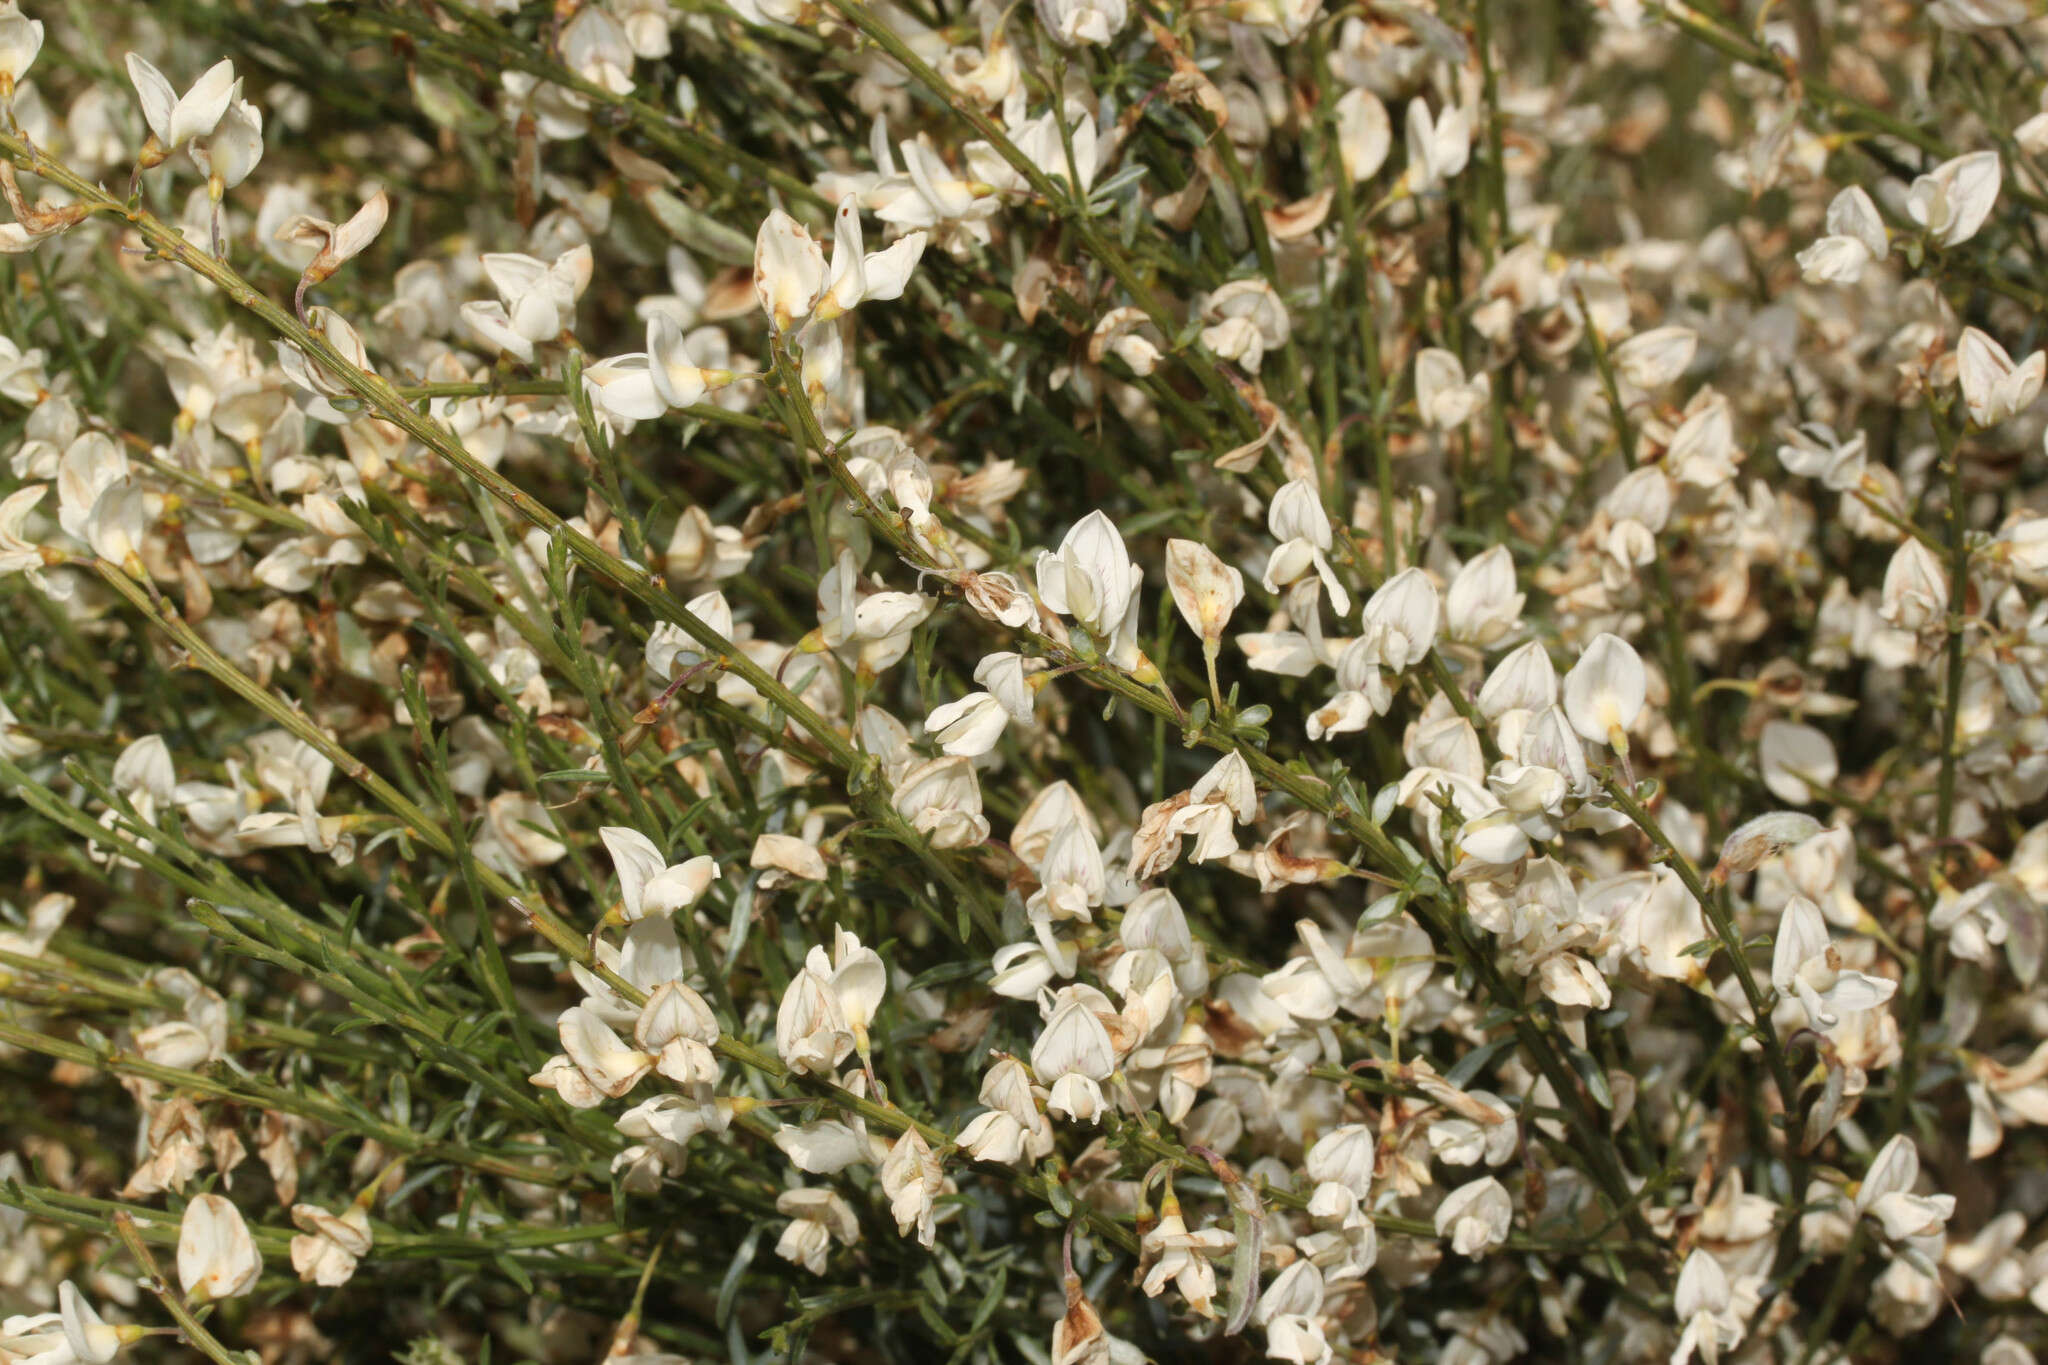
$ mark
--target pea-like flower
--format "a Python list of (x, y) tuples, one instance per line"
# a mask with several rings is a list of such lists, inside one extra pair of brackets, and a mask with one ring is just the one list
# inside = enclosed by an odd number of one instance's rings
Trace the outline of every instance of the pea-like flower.
[(1136, 605), (1143, 572), (1131, 560), (1115, 524), (1100, 510), (1091, 513), (1068, 531), (1057, 551), (1040, 553), (1036, 567), (1037, 590), (1047, 608), (1070, 617), (1100, 641), (1107, 641), (1119, 632)]
[(239, 1209), (227, 1199), (214, 1193), (195, 1196), (182, 1217), (176, 1259), (180, 1283), (187, 1296), (199, 1301), (212, 1301), (238, 1296), (251, 1289), (261, 1272), (262, 1260)]

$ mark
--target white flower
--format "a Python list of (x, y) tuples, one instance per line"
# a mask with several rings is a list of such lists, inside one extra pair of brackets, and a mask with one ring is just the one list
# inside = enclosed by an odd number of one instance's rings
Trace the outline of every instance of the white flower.
[(812, 947), (806, 959), (806, 971), (826, 982), (836, 1001), (839, 1019), (843, 1020), (863, 1058), (868, 1053), (868, 1030), (887, 988), (887, 971), (877, 952), (863, 945), (854, 933), (835, 927), (833, 951), (829, 957), (823, 947)]
[(1793, 895), (1783, 909), (1774, 947), (1771, 980), (1779, 992), (1796, 995), (1815, 1028), (1828, 1029), (1839, 1022), (1841, 1013), (1876, 1008), (1889, 1000), (1897, 988), (1894, 982), (1843, 968), (1838, 954), (1831, 945), (1825, 921), (1817, 905), (1805, 896)]
[(1485, 648), (1495, 646), (1519, 629), (1526, 595), (1518, 591), (1513, 558), (1505, 545), (1496, 545), (1466, 562), (1453, 577), (1444, 596), (1445, 630), (1452, 640)]
[(241, 1214), (233, 1203), (214, 1193), (196, 1196), (183, 1214), (176, 1256), (180, 1283), (187, 1296), (201, 1302), (235, 1297), (248, 1291), (261, 1273), (262, 1261)]
[(652, 1054), (629, 1047), (596, 1012), (579, 1004), (566, 1010), (558, 1017), (558, 1035), (564, 1053), (594, 1089), (611, 1098), (621, 1097), (633, 1089), (657, 1061)]
[(975, 668), (973, 678), (993, 695), (1010, 718), (1021, 723), (1030, 723), (1034, 714), (1035, 690), (1032, 680), (1038, 668), (1038, 661), (1028, 660), (1015, 652), (999, 651), (985, 655)]
[(928, 1250), (934, 1245), (935, 1236), (936, 1200), (944, 1188), (944, 1177), (939, 1162), (922, 1136), (914, 1127), (906, 1129), (891, 1148), (879, 1171), (881, 1183), (900, 1233), (907, 1236), (914, 1231), (920, 1244)]
[(1137, 602), (1143, 572), (1131, 562), (1116, 526), (1102, 511), (1093, 511), (1070, 529), (1056, 552), (1041, 552), (1035, 570), (1039, 595), (1049, 609), (1072, 618), (1098, 640), (1106, 641), (1117, 634)]
[(939, 849), (975, 847), (987, 839), (990, 831), (982, 806), (980, 789), (970, 759), (948, 756), (902, 770), (891, 804)]
[(1364, 1190), (1369, 1187), (1376, 1167), (1378, 1142), (1374, 1129), (1364, 1124), (1345, 1124), (1323, 1133), (1310, 1148), (1305, 1159), (1304, 1170), (1309, 1179), (1319, 1184), (1333, 1182), (1355, 1190)]
[(849, 1123), (824, 1118), (800, 1125), (786, 1125), (776, 1130), (773, 1140), (799, 1170), (813, 1174), (833, 1174), (855, 1164), (869, 1160), (872, 1151), (864, 1125), (857, 1118)]
[(776, 1043), (779, 1056), (796, 1071), (829, 1076), (854, 1049), (855, 1039), (828, 978), (807, 967), (796, 974), (786, 990), (776, 1018)]
[(592, 5), (579, 10), (561, 30), (559, 42), (562, 61), (584, 79), (616, 95), (627, 95), (634, 87), (631, 70), (636, 55), (624, 29), (615, 17), (600, 6)]
[(1128, 17), (1127, 0), (1035, 0), (1040, 23), (1063, 45), (1071, 46), (1078, 43), (1097, 45), (1107, 44), (1124, 28)]
[(1909, 537), (1902, 542), (1890, 560), (1882, 584), (1879, 613), (1884, 622), (1900, 630), (1917, 632), (1931, 629), (1943, 619), (1948, 611), (1950, 583), (1947, 571), (1934, 552), (1918, 539)]
[(1671, 1357), (1671, 1365), (1683, 1365), (1697, 1354), (1712, 1365), (1724, 1346), (1732, 1347), (1740, 1340), (1746, 1324), (1737, 1308), (1728, 1278), (1719, 1261), (1705, 1249), (1693, 1249), (1681, 1268), (1673, 1305), (1674, 1316), (1683, 1325), (1680, 1340)]
[(16, 86), (35, 60), (43, 44), (45, 27), (42, 21), (28, 18), (22, 14), (17, 0), (4, 0), (0, 5), (0, 102), (11, 101)]
[(1286, 45), (1299, 38), (1323, 9), (1323, 0), (1243, 0), (1231, 8), (1231, 17), (1252, 29), (1275, 45)]
[(1622, 947), (1648, 975), (1671, 981), (1696, 982), (1705, 975), (1700, 959), (1686, 951), (1709, 936), (1701, 905), (1670, 867), (1659, 867), (1649, 874), (1634, 874), (1644, 883), (1633, 901), (1624, 908), (1617, 936)]
[[(135, 1325), (116, 1326), (106, 1323), (70, 1280), (64, 1280), (59, 1287), (59, 1321), (63, 1341), (70, 1352), (70, 1360), (62, 1365), (106, 1365), (126, 1345), (140, 1339), (145, 1330)], [(51, 1352), (51, 1365), (61, 1365)]]
[(1890, 1139), (1872, 1160), (1868, 1173), (1857, 1188), (1854, 1204), (1857, 1214), (1877, 1219), (1888, 1238), (1896, 1242), (1941, 1232), (1954, 1211), (1956, 1200), (1951, 1194), (1921, 1195), (1912, 1192), (1921, 1171), (1916, 1145), (1908, 1135), (1901, 1133)]
[[(883, 179), (868, 195), (866, 202), (882, 221), (909, 228), (936, 228), (943, 224), (975, 224), (992, 216), (1002, 206), (987, 182), (961, 178), (923, 138), (898, 144), (905, 168), (900, 174), (884, 156), (876, 157)], [(1084, 148), (1081, 126), (1073, 129), (1077, 160), (1082, 161), (1084, 178), (1093, 171), (1092, 147)], [(1083, 122), (1092, 138), (1093, 125), (1091, 120)], [(1063, 155), (1058, 173), (1065, 178)], [(1023, 141), (1013, 132), (1012, 142)]]
[(1040, 1109), (1029, 1072), (1017, 1058), (1002, 1055), (983, 1077), (979, 1094), (980, 1102), (990, 1108), (963, 1127), (956, 1143), (977, 1159), (1012, 1165), (1041, 1158), (1052, 1151), (1055, 1136)]
[(1825, 221), (1826, 235), (1798, 254), (1797, 260), (1807, 283), (1854, 284), (1871, 262), (1885, 258), (1889, 250), (1887, 235), (1874, 202), (1862, 187), (1851, 187), (1840, 192), (1829, 205)]
[(1085, 999), (1070, 993), (1054, 1011), (1034, 1043), (1031, 1056), (1031, 1068), (1041, 1084), (1051, 1084), (1071, 1073), (1097, 1081), (1109, 1078), (1115, 1067), (1115, 1050), (1105, 1025)]
[(826, 264), (823, 250), (804, 227), (780, 208), (771, 211), (757, 231), (754, 260), (754, 285), (757, 299), (776, 331), (786, 331), (794, 320), (809, 316), (823, 292), (826, 280)]
[(1839, 773), (1839, 765), (1834, 746), (1825, 733), (1809, 725), (1775, 719), (1765, 724), (1758, 741), (1759, 766), (1765, 786), (1788, 805), (1805, 805), (1816, 798), (1808, 782), (1831, 786)]
[(2006, 350), (1996, 341), (1975, 327), (1964, 328), (1957, 354), (1958, 381), (1973, 423), (1979, 427), (1991, 427), (2012, 417), (2027, 408), (2039, 394), (2048, 368), (2048, 356), (2037, 350), (2016, 365)]
[(1387, 109), (1380, 99), (1368, 89), (1357, 87), (1346, 91), (1338, 100), (1334, 110), (1339, 153), (1353, 184), (1363, 183), (1378, 173), (1391, 151), (1391, 125)]
[(720, 1066), (713, 1048), (722, 1034), (715, 1016), (702, 996), (684, 982), (671, 980), (662, 983), (652, 991), (635, 1024), (634, 1040), (641, 1049), (656, 1056), (656, 1071), (679, 1085), (696, 1088), (692, 1097), (703, 1103), (710, 1098), (705, 1091), (719, 1079)]
[(814, 321), (823, 322), (837, 317), (865, 301), (885, 301), (900, 298), (928, 240), (926, 232), (911, 232), (884, 250), (866, 254), (854, 196), (842, 198), (835, 217), (834, 243), (829, 276), (813, 312)]
[(150, 62), (132, 51), (127, 58), (127, 69), (138, 94), (148, 127), (165, 155), (196, 139), (211, 135), (226, 112), (237, 85), (231, 60), (223, 59), (207, 70), (182, 97), (178, 95), (165, 77)]
[(1511, 652), (1490, 670), (1475, 700), (1476, 707), (1481, 715), (1496, 723), (1511, 711), (1541, 712), (1555, 706), (1559, 696), (1559, 679), (1543, 642), (1532, 640)]
[(54, 1312), (10, 1317), (0, 1320), (0, 1358), (8, 1362), (31, 1362), (35, 1365), (70, 1365), (78, 1359), (64, 1336), (62, 1315)]
[(1416, 356), (1414, 377), (1417, 405), (1424, 424), (1434, 429), (1455, 430), (1463, 427), (1488, 400), (1491, 393), (1491, 377), (1483, 372), (1468, 380), (1460, 358), (1448, 350), (1432, 347), (1421, 350)]
[(958, 1146), (975, 1160), (1007, 1165), (1018, 1164), (1031, 1158), (1032, 1131), (1011, 1115), (1001, 1110), (990, 1109), (974, 1117), (961, 1130), (956, 1140)]
[(1398, 674), (1426, 658), (1433, 647), (1442, 619), (1442, 604), (1434, 585), (1422, 569), (1410, 567), (1386, 581), (1365, 604), (1362, 617), (1367, 652), (1378, 665)]
[(1051, 1115), (1082, 1124), (1096, 1124), (1107, 1104), (1100, 1083), (1093, 1078), (1079, 1073), (1067, 1073), (1051, 1084), (1046, 1108)]
[(2029, 11), (2025, 0), (1933, 0), (1928, 15), (1941, 27), (1965, 32), (1990, 30), (2018, 25), (2026, 21)]
[(1268, 509), (1268, 529), (1280, 543), (1271, 554), (1262, 584), (1272, 593), (1315, 572), (1328, 592), (1334, 610), (1341, 615), (1350, 611), (1350, 597), (1338, 579), (1326, 555), (1334, 543), (1329, 518), (1322, 505), (1320, 492), (1312, 481), (1302, 478), (1283, 485), (1274, 495)]
[(1098, 322), (1090, 337), (1088, 355), (1091, 364), (1100, 365), (1108, 355), (1118, 357), (1136, 374), (1142, 377), (1153, 373), (1160, 361), (1162, 338), (1143, 310), (1130, 306), (1122, 306), (1108, 311)]
[(1938, 896), (1936, 907), (1927, 924), (1931, 930), (1948, 934), (1950, 951), (1961, 960), (1989, 964), (1995, 948), (2007, 943), (2013, 933), (2016, 909), (2025, 917), (2020, 922), (2026, 924), (2033, 918), (2012, 901), (2023, 894), (1994, 877), (1961, 892), (1945, 887)]
[(628, 422), (655, 420), (666, 411), (667, 406), (658, 393), (647, 355), (643, 353), (629, 353), (604, 359), (587, 366), (582, 373), (583, 387), (594, 409), (617, 421)]
[(976, 692), (932, 710), (925, 723), (928, 736), (939, 741), (943, 752), (949, 755), (971, 757), (987, 753), (995, 747), (1011, 715), (1000, 700), (988, 692)]
[(1180, 1292), (1193, 1312), (1204, 1317), (1214, 1317), (1213, 1298), (1217, 1285), (1212, 1260), (1233, 1250), (1237, 1240), (1229, 1229), (1211, 1226), (1191, 1232), (1186, 1226), (1177, 1201), (1169, 1194), (1157, 1223), (1143, 1236), (1140, 1255), (1152, 1261), (1140, 1285), (1145, 1295), (1159, 1296), (1171, 1282)]
[(645, 339), (647, 370), (656, 395), (666, 408), (689, 407), (702, 399), (707, 391), (722, 387), (733, 380), (731, 370), (700, 366), (693, 352), (693, 333), (686, 336), (681, 325), (671, 313), (663, 310), (651, 312), (648, 318)]
[(536, 1087), (553, 1090), (563, 1102), (577, 1109), (592, 1109), (601, 1105), (606, 1097), (566, 1055), (556, 1054), (545, 1061), (540, 1071), (529, 1076), (528, 1081)]
[(590, 282), (594, 260), (589, 245), (578, 245), (549, 263), (518, 253), (486, 253), (481, 259), (485, 274), (500, 297), (495, 301), (469, 301), (459, 309), (462, 320), (483, 339), (524, 362), (532, 362), (535, 344), (554, 340), (573, 319), (574, 305)]
[(28, 536), (26, 526), (28, 516), (48, 492), (47, 484), (30, 484), (13, 492), (0, 502), (0, 575), (22, 572), (32, 573), (42, 568), (44, 563), (41, 547)]
[(1628, 750), (1626, 733), (1640, 714), (1647, 695), (1647, 674), (1635, 648), (1611, 633), (1600, 634), (1566, 676), (1563, 687), (1563, 708), (1575, 732), (1587, 742), (1605, 744), (1624, 755)]
[(606, 826), (598, 832), (619, 874), (624, 923), (633, 923), (647, 916), (666, 916), (693, 906), (716, 876), (716, 861), (705, 854), (670, 865), (648, 837), (626, 826)]
[(1465, 168), (1470, 154), (1471, 120), (1469, 113), (1461, 106), (1448, 107), (1439, 117), (1433, 118), (1426, 103), (1418, 96), (1410, 101), (1406, 114), (1404, 132), (1408, 161), (1406, 180), (1409, 191), (1419, 195), (1441, 187)]
[(1926, 229), (1931, 239), (1943, 247), (1961, 245), (1975, 235), (1987, 219), (1999, 192), (2002, 170), (2000, 158), (1996, 152), (1984, 151), (1958, 157), (1917, 178), (1909, 189), (1905, 211), (1913, 221)]
[(260, 160), (263, 150), (262, 134), (263, 122), (261, 111), (252, 103), (240, 97), (241, 81), (236, 81), (229, 104), (209, 135), (192, 140), (190, 150), (193, 160), (208, 177), (209, 194), (217, 203), (225, 190), (241, 184)]
[(1056, 942), (1051, 949), (1037, 942), (1027, 941), (1006, 945), (996, 950), (991, 959), (993, 972), (989, 988), (1005, 998), (1023, 1000), (1032, 999), (1056, 978), (1071, 977), (1077, 964), (1078, 946), (1070, 942)]
[(1505, 1241), (1512, 1222), (1513, 1205), (1506, 1188), (1495, 1178), (1488, 1176), (1461, 1186), (1447, 1195), (1435, 1213), (1435, 1225), (1438, 1235), (1450, 1237), (1454, 1252), (1475, 1259)]
[(1864, 431), (1857, 431), (1843, 441), (1826, 425), (1815, 422), (1784, 430), (1785, 443), (1778, 446), (1777, 457), (1784, 468), (1794, 475), (1819, 479), (1829, 490), (1844, 491), (1857, 488), (1862, 481), (1866, 456), (1867, 439)]
[(1288, 310), (1269, 283), (1262, 279), (1240, 279), (1224, 284), (1202, 302), (1202, 317), (1211, 324), (1201, 331), (1202, 343), (1222, 358), (1236, 362), (1248, 370), (1259, 370), (1265, 354), (1285, 344), (1292, 330)]
[(1668, 326), (1641, 333), (1620, 344), (1612, 355), (1614, 368), (1626, 382), (1639, 389), (1661, 388), (1676, 381), (1690, 364), (1697, 348), (1698, 336), (1692, 329), (1679, 326)]

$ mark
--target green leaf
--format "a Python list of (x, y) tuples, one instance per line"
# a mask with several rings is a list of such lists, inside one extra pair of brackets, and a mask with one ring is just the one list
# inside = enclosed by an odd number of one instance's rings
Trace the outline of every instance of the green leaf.
[(998, 1268), (989, 1287), (978, 1304), (970, 1322), (969, 1331), (977, 1331), (989, 1322), (1000, 1305), (1007, 1286), (1007, 1266)]
[(1570, 1048), (1567, 1053), (1571, 1064), (1593, 1099), (1602, 1110), (1612, 1111), (1614, 1102), (1605, 1071), (1591, 1054), (1581, 1048)]
[(493, 1258), (494, 1264), (524, 1292), (530, 1295), (534, 1290), (534, 1284), (531, 1278), (523, 1268), (507, 1254), (500, 1253)]
[(755, 1257), (760, 1240), (766, 1229), (766, 1224), (757, 1224), (748, 1234), (734, 1254), (721, 1283), (715, 1305), (714, 1320), (720, 1327), (728, 1324), (744, 1273)]
[(723, 966), (728, 972), (733, 968), (746, 944), (755, 909), (758, 873), (750, 872), (734, 893), (728, 945)]

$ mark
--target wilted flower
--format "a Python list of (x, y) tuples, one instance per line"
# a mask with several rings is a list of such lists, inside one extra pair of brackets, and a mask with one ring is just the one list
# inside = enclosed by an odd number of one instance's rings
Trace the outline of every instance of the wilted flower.
[(338, 1217), (317, 1206), (299, 1203), (291, 1208), (291, 1219), (303, 1232), (291, 1239), (290, 1254), (294, 1270), (306, 1282), (330, 1288), (344, 1285), (353, 1277), (360, 1258), (368, 1254), (373, 1240), (366, 1206), (359, 1202), (350, 1204)]
[(825, 1273), (827, 1258), (832, 1241), (851, 1246), (860, 1240), (859, 1224), (852, 1210), (835, 1191), (819, 1188), (800, 1188), (783, 1191), (776, 1199), (776, 1211), (794, 1220), (783, 1230), (776, 1247), (776, 1254), (818, 1276)]
[(1177, 539), (1166, 542), (1166, 581), (1184, 621), (1203, 640), (1205, 652), (1213, 654), (1219, 645), (1225, 628), (1244, 595), (1243, 573), (1222, 561), (1211, 550), (1197, 542)]

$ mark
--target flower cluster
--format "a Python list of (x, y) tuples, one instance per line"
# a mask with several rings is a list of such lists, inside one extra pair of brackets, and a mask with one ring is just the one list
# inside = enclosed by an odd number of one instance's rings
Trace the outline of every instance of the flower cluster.
[(1342, 1361), (2032, 1359), (2048, 1349), (2048, 533), (2046, 20), (2017, 0), (1694, 6), (1621, 0), (1206, 3), (604, 0), (108, 5), (0, 4), (0, 871), (0, 1365), (103, 1365), (173, 1334), (217, 1360), (601, 1360)]

